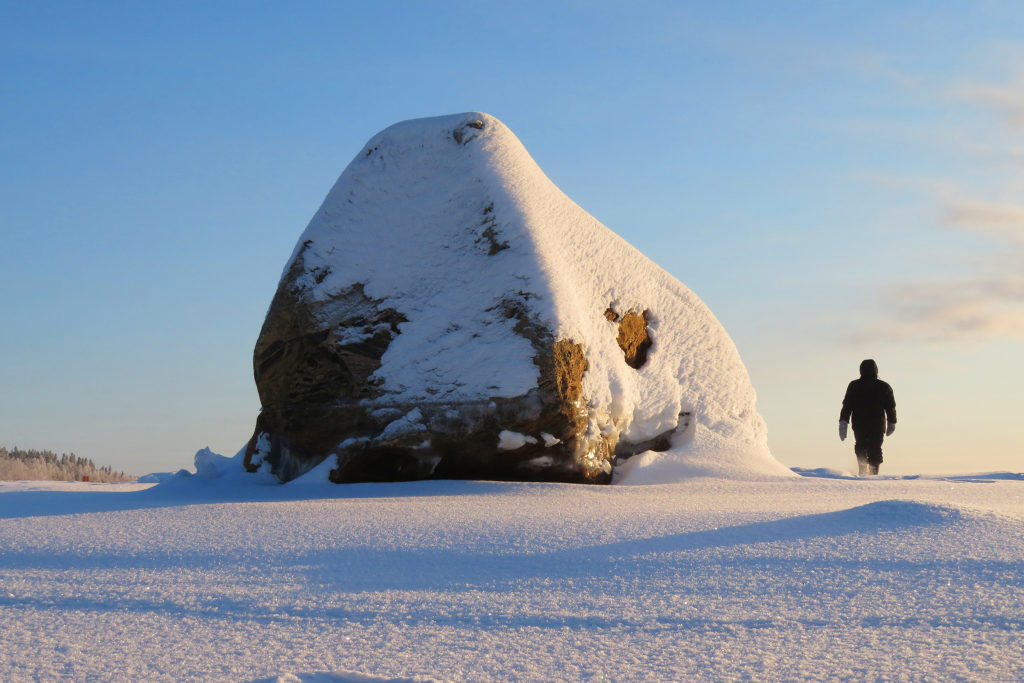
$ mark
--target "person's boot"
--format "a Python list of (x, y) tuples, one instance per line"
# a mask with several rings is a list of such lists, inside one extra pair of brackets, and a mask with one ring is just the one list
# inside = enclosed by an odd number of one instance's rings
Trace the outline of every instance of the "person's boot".
[(878, 475), (879, 469), (879, 465), (875, 464), (871, 464), (869, 468), (869, 473), (872, 475)]
[(867, 458), (859, 457), (857, 458), (858, 466), (858, 476), (865, 476), (868, 472), (868, 463), (866, 459)]

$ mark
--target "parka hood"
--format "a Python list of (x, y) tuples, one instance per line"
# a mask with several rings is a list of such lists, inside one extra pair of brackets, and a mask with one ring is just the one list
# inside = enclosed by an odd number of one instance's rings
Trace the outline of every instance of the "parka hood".
[(873, 359), (867, 359), (862, 361), (859, 369), (861, 378), (878, 378), (878, 367), (876, 363)]

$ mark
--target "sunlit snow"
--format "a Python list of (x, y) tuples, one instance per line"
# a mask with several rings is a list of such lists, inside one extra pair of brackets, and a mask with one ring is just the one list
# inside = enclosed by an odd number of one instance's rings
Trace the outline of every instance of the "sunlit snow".
[(317, 682), (400, 680), (434, 681), (671, 680), (1021, 680), (1024, 675), (1024, 497), (1024, 475), (1006, 473), (943, 477), (861, 479), (835, 470), (811, 470), (792, 478), (770, 478), (738, 464), (707, 477), (709, 465), (676, 451), (634, 460), (613, 486), (447, 481), (338, 485), (326, 483), (330, 462), (289, 484), (278, 485), (238, 473), (238, 461), (203, 450), (196, 456), (202, 473), (154, 476), (159, 484), (0, 482), (0, 680), (248, 681)]
[[(591, 429), (612, 438), (639, 444), (677, 427), (681, 414), (693, 416), (686, 434), (674, 444), (710, 457), (724, 451), (759, 460), (780, 475), (789, 474), (769, 453), (764, 423), (756, 408), (756, 395), (736, 347), (714, 315), (691, 290), (577, 205), (546, 176), (513, 132), (497, 119), (480, 111), (400, 122), (375, 135), (348, 165), (300, 237), (283, 273), (286, 280), (297, 262), (302, 268), (295, 286), (313, 301), (332, 302), (356, 286), (381, 307), (393, 308), (405, 317), (374, 374), (380, 405), (485, 401), (527, 394), (537, 383), (536, 349), (515, 329), (516, 318), (495, 318), (494, 310), (511, 295), (559, 338), (582, 343), (588, 364), (582, 383)], [(646, 364), (638, 369), (628, 366), (616, 341), (617, 325), (604, 316), (611, 307), (622, 313), (647, 311), (653, 344)], [(404, 431), (414, 424), (406, 415), (395, 428)], [(509, 440), (500, 449), (515, 450)]]

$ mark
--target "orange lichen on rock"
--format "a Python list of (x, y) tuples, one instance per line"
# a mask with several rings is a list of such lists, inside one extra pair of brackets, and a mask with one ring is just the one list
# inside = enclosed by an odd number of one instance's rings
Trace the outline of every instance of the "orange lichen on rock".
[(648, 325), (650, 317), (649, 311), (645, 310), (641, 313), (630, 311), (621, 316), (610, 306), (604, 314), (609, 321), (618, 323), (617, 343), (622, 350), (627, 364), (637, 370), (647, 362), (647, 355), (652, 343)]

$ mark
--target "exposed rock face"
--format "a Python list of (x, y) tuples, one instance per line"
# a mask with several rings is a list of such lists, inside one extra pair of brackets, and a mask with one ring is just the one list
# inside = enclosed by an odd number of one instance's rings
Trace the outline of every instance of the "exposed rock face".
[(617, 343), (623, 352), (626, 363), (635, 370), (643, 366), (647, 359), (648, 350), (652, 344), (648, 326), (649, 311), (645, 310), (639, 314), (631, 310), (621, 317), (610, 306), (605, 312), (605, 317), (612, 322), (618, 323)]
[[(305, 264), (304, 255), (311, 243), (306, 240), (296, 254), (273, 299), (254, 351), (254, 375), (263, 407), (246, 451), (245, 467), (254, 472), (265, 462), (285, 482), (317, 466), (329, 454), (337, 454), (338, 466), (329, 476), (335, 483), (436, 478), (478, 478), (609, 483), (614, 446), (605, 435), (588, 435), (582, 388), (587, 362), (581, 345), (555, 336), (532, 316), (524, 302), (530, 297), (520, 292), (487, 309), (498, 317), (515, 321), (514, 332), (530, 342), (538, 372), (537, 387), (520, 397), (453, 403), (373, 403), (382, 393), (373, 375), (406, 316), (365, 295), (363, 283), (356, 283), (324, 300), (311, 297), (304, 275), (320, 284), (330, 269)], [(495, 453), (501, 431), (547, 434), (545, 442), (535, 440), (511, 451)], [(485, 219), (485, 239), (494, 225)], [(496, 255), (491, 235), (488, 255)]]
[[(324, 301), (311, 300), (302, 284), (304, 244), (281, 282), (272, 302), (254, 352), (254, 374), (262, 406), (254, 437), (247, 448), (246, 461), (251, 464), (261, 434), (274, 435), (262, 457), (281, 479), (290, 480), (322, 461), (325, 455), (347, 438), (372, 433), (378, 426), (360, 402), (378, 395), (371, 375), (381, 366), (381, 359), (404, 318), (400, 313), (367, 297), (360, 282)], [(322, 279), (320, 270), (313, 277)]]
[(374, 137), (349, 165), (300, 239), (280, 281), (254, 351), (254, 375), (263, 407), (245, 455), (248, 470), (268, 469), (287, 482), (333, 456), (337, 461), (329, 477), (338, 483), (429, 478), (468, 478), (609, 483), (616, 458), (688, 442), (766, 455), (763, 425), (753, 406), (753, 392), (731, 341), (698, 298), (566, 198), (541, 172), (512, 133), (493, 117), (475, 113), (399, 123)]
[[(329, 452), (338, 455), (338, 466), (329, 476), (335, 483), (435, 478), (472, 478), (609, 483), (614, 445), (604, 435), (589, 439), (581, 385), (588, 365), (581, 345), (565, 339), (555, 340), (546, 329), (528, 321), (524, 309), (503, 310), (502, 315), (523, 318), (514, 328), (535, 347), (534, 361), (539, 371), (537, 387), (520, 397), (451, 404), (391, 405), (370, 410), (364, 400), (380, 396), (371, 378), (404, 316), (388, 308), (378, 309), (357, 285), (326, 305), (309, 305), (294, 277), (286, 276), (274, 299), (255, 349), (254, 370), (263, 408), (246, 452), (246, 467), (255, 472), (264, 461), (285, 482), (318, 465)], [(513, 450), (495, 454), (502, 431), (548, 435), (543, 443), (535, 439)], [(345, 343), (355, 329), (362, 339)]]

